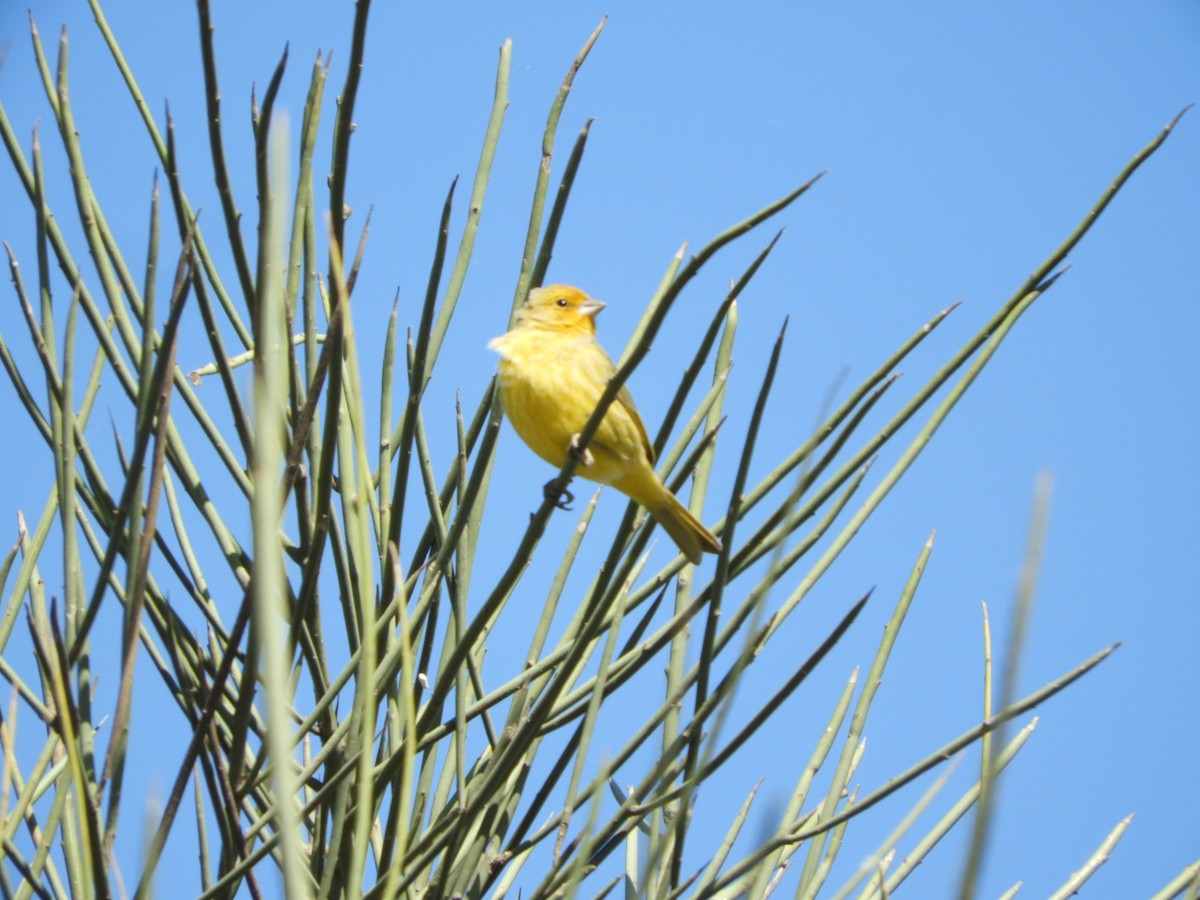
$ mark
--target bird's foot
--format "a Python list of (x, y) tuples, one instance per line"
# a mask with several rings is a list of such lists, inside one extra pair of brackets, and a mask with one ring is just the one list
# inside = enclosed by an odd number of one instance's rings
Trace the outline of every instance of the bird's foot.
[(580, 450), (579, 445), (579, 441), (580, 435), (577, 433), (572, 436), (568, 449), (568, 453), (575, 459), (582, 462), (583, 466), (591, 466), (594, 462), (594, 458), (590, 450), (586, 449)]
[(543, 485), (543, 494), (545, 499), (551, 501), (555, 507), (561, 510), (569, 511), (572, 507), (569, 504), (575, 500), (573, 493), (564, 487), (560, 492), (555, 490), (555, 478)]

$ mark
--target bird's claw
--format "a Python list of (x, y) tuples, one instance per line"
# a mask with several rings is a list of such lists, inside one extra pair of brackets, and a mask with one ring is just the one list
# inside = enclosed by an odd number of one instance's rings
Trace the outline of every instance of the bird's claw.
[(564, 487), (560, 491), (555, 489), (555, 480), (551, 480), (544, 485), (543, 490), (544, 498), (552, 502), (555, 507), (561, 510), (568, 511), (572, 509), (570, 505), (575, 499), (573, 493)]
[(575, 459), (580, 462), (585, 466), (591, 466), (594, 462), (594, 458), (590, 450), (585, 448), (581, 451), (579, 447), (579, 441), (580, 435), (577, 433), (572, 436), (568, 449), (568, 453)]

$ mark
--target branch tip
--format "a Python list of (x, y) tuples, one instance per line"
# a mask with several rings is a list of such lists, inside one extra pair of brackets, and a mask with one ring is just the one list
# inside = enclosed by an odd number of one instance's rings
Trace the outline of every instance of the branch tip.
[(1168, 133), (1175, 127), (1185, 114), (1195, 106), (1194, 102), (1187, 104), (1168, 124), (1164, 129), (1164, 133)]

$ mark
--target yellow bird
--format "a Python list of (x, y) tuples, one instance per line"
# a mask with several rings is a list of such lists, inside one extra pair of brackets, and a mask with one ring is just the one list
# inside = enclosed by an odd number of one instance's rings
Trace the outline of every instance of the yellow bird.
[[(561, 467), (578, 441), (579, 435), (616, 368), (596, 339), (595, 317), (606, 305), (576, 288), (562, 284), (531, 289), (512, 330), (488, 343), (500, 356), (498, 383), (502, 407), (517, 433), (533, 451), (555, 467)], [(648, 435), (628, 390), (624, 386), (609, 407), (576, 472), (587, 479), (616, 488), (646, 509), (692, 563), (700, 563), (702, 552), (719, 553), (722, 543), (705, 528), (660, 481), (653, 468), (654, 454)]]

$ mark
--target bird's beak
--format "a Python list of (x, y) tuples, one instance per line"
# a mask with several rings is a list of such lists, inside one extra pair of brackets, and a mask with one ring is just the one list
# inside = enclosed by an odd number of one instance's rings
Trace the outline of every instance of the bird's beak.
[(601, 311), (605, 308), (606, 304), (603, 302), (592, 298), (588, 298), (579, 305), (579, 312), (586, 316), (594, 318)]

